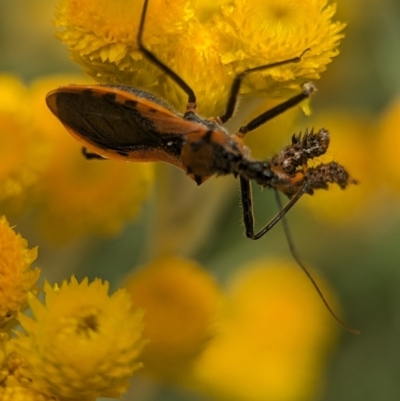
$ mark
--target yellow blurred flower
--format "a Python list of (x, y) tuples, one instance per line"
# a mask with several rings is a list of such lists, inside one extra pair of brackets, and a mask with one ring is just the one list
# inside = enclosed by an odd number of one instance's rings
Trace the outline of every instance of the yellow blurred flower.
[(1, 356), (2, 356), (0, 365), (1, 369), (0, 382), (0, 400), (5, 401), (58, 401), (59, 399), (45, 395), (29, 388), (30, 380), (22, 374), (22, 370), (25, 363), (22, 357), (14, 349), (14, 343), (7, 334), (3, 333), (0, 336), (1, 346)]
[(40, 274), (40, 269), (36, 268), (32, 270), (31, 265), (37, 257), (37, 248), (29, 249), (27, 241), (18, 234), (14, 232), (3, 215), (0, 219), (0, 274), (1, 280), (0, 303), (0, 330), (4, 330), (13, 320), (18, 312), (26, 306), (29, 291), (35, 290), (36, 283)]
[[(334, 56), (338, 54), (337, 47), (341, 38), (344, 24), (332, 21), (335, 11), (335, 5), (328, 5), (326, 0), (309, 0), (301, 2), (291, 0), (253, 1), (237, 0), (231, 2), (220, 0), (216, 2), (150, 0), (149, 9), (145, 24), (144, 41), (147, 47), (186, 81), (197, 93), (200, 112), (204, 115), (222, 114), (233, 76), (247, 68), (254, 67), (298, 56), (308, 47), (312, 50), (303, 56), (302, 62), (254, 74), (246, 78), (242, 93), (255, 92), (280, 93), (283, 88), (297, 89), (304, 80), (317, 78)], [(187, 99), (180, 89), (159, 70), (150, 64), (138, 51), (136, 39), (143, 2), (78, 0), (59, 0), (55, 24), (59, 29), (57, 35), (68, 47), (72, 58), (83, 66), (84, 70), (99, 82), (126, 84), (149, 89), (168, 100), (182, 111)]]
[(10, 75), (0, 75), (0, 90), (2, 98), (0, 104), (0, 204), (2, 211), (8, 214), (20, 213), (26, 209), (27, 205), (32, 204), (34, 200), (34, 187), (40, 179), (40, 175), (46, 165), (45, 150), (45, 142), (39, 131), (35, 131), (32, 125), (32, 112), (29, 106), (29, 91), (18, 78)]
[[(298, 266), (282, 261), (258, 261), (243, 267), (243, 272), (233, 280), (223, 314), (219, 321), (219, 333), (210, 343), (198, 360), (195, 371), (195, 377), (199, 389), (219, 399), (235, 401), (291, 401), (308, 400), (318, 391), (327, 352), (332, 345), (337, 333), (333, 320)], [(326, 293), (325, 285), (322, 290)]]
[(39, 224), (49, 238), (56, 241), (65, 241), (85, 235), (91, 234), (100, 235), (113, 235), (119, 232), (127, 222), (138, 215), (141, 205), (148, 193), (152, 179), (152, 165), (144, 163), (130, 164), (113, 161), (86, 160), (83, 156), (79, 145), (64, 130), (60, 129), (59, 147), (51, 159), (48, 171), (44, 174), (41, 184), (43, 192), (41, 207), (38, 214)]
[(205, 347), (213, 334), (213, 327), (216, 311), (220, 298), (220, 292), (212, 277), (203, 270), (196, 262), (175, 257), (163, 257), (134, 273), (127, 279), (126, 287), (131, 296), (133, 306), (143, 308), (145, 312), (144, 323), (145, 323), (144, 336), (149, 339), (149, 343), (144, 350), (142, 358), (144, 365), (144, 372), (163, 380), (178, 380), (188, 374), (193, 361)]
[(32, 123), (36, 131), (41, 132), (46, 139), (46, 143), (50, 143), (50, 148), (54, 153), (56, 146), (60, 146), (58, 142), (60, 136), (69, 135), (63, 127), (58, 119), (54, 117), (48, 108), (45, 99), (48, 92), (61, 86), (71, 84), (83, 84), (94, 83), (92, 82), (88, 82), (88, 78), (83, 75), (75, 74), (55, 74), (35, 79), (31, 82), (29, 88), (29, 107), (32, 111)]
[(16, 380), (8, 379), (6, 383), (2, 387), (0, 384), (0, 399), (3, 401), (59, 401), (61, 399), (39, 393), (31, 389), (21, 386)]
[(13, 341), (11, 341), (9, 335), (5, 333), (0, 333), (1, 349), (1, 359), (0, 394), (10, 396), (8, 397), (15, 396), (21, 393), (26, 393), (30, 395), (31, 391), (24, 391), (24, 389), (29, 382), (24, 375), (21, 374), (21, 369), (24, 364), (23, 358), (17, 353), (13, 347)]
[(392, 102), (385, 112), (380, 121), (377, 132), (377, 138), (378, 142), (377, 146), (378, 152), (377, 159), (373, 158), (372, 163), (372, 168), (376, 170), (378, 185), (388, 186), (400, 194), (400, 167), (398, 161), (400, 154), (400, 98)]
[(53, 398), (36, 392), (29, 389), (24, 388), (17, 384), (17, 385), (12, 387), (8, 386), (4, 388), (0, 387), (0, 399), (3, 401), (58, 401)]
[(26, 333), (14, 340), (16, 349), (26, 362), (26, 366), (22, 367), (22, 372), (31, 382), (31, 388), (44, 394), (65, 399), (91, 400), (97, 397), (119, 397), (128, 387), (130, 378), (141, 365), (137, 360), (144, 344), (142, 337), (142, 310), (132, 310), (129, 297), (125, 290), (119, 290), (109, 297), (108, 292), (108, 283), (97, 279), (90, 283), (85, 278), (80, 284), (73, 276), (70, 282), (64, 281), (60, 287), (45, 283), (44, 289), (46, 296), (45, 305), (33, 296), (29, 301), (35, 319), (22, 314), (18, 317)]
[(307, 125), (316, 129), (325, 128), (330, 132), (330, 143), (328, 152), (314, 163), (337, 161), (344, 166), (352, 178), (358, 181), (359, 185), (351, 185), (343, 191), (336, 185), (330, 185), (328, 191), (318, 191), (312, 196), (303, 196), (299, 203), (310, 209), (317, 219), (332, 224), (341, 224), (345, 221), (354, 221), (358, 218), (364, 219), (366, 207), (377, 186), (371, 178), (371, 153), (373, 152), (370, 138), (374, 128), (371, 119), (364, 115), (351, 114), (343, 110), (331, 110), (327, 112), (313, 116), (307, 121)]
[[(263, 160), (270, 157), (274, 154), (278, 153), (282, 148), (288, 144), (288, 139), (295, 131), (295, 123), (301, 112), (300, 108), (296, 107), (289, 110), (263, 125), (255, 131), (251, 132), (245, 136), (244, 141), (251, 151), (251, 156), (255, 159)], [(252, 112), (241, 121), (245, 122), (249, 121), (267, 110), (268, 110), (280, 103), (282, 99), (268, 99), (252, 110)]]
[(113, 235), (120, 231), (124, 225), (138, 215), (142, 203), (147, 195), (153, 180), (153, 166), (149, 163), (123, 163), (115, 161), (86, 160), (82, 154), (80, 146), (70, 135), (64, 127), (51, 113), (45, 105), (44, 99), (46, 92), (64, 83), (69, 83), (75, 78), (65, 77), (51, 77), (36, 81), (32, 88), (32, 104), (35, 110), (35, 123), (38, 127), (42, 126), (52, 151), (48, 158), (48, 167), (42, 176), (38, 190), (41, 194), (40, 203), (37, 214), (40, 226), (48, 237), (56, 241), (65, 241), (89, 234), (104, 235)]

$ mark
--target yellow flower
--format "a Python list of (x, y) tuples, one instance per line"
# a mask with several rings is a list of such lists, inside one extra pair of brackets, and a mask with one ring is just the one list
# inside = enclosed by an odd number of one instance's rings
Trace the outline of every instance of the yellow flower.
[(227, 47), (229, 42), (230, 47), (223, 58), (230, 62), (232, 58), (241, 62), (240, 69), (249, 68), (298, 56), (308, 47), (311, 51), (305, 55), (302, 63), (284, 66), (278, 69), (273, 69), (260, 74), (249, 77), (245, 91), (257, 91), (268, 86), (272, 91), (278, 82), (286, 81), (285, 86), (293, 88), (308, 79), (318, 79), (320, 73), (326, 69), (326, 65), (338, 54), (337, 48), (340, 40), (344, 36), (341, 32), (345, 24), (331, 21), (337, 9), (335, 4), (328, 5), (328, 0), (307, 0), (300, 2), (293, 0), (254, 0), (250, 2), (245, 0), (237, 0), (233, 3), (227, 3), (221, 7), (224, 18), (219, 21), (221, 25), (221, 31), (226, 35)]
[(108, 292), (109, 286), (98, 278), (89, 284), (86, 278), (80, 284), (73, 276), (70, 282), (64, 281), (60, 287), (45, 284), (46, 301), (43, 305), (35, 296), (28, 300), (35, 319), (22, 315), (18, 316), (26, 334), (20, 334), (16, 340), (16, 351), (27, 361), (23, 372), (31, 381), (31, 388), (42, 393), (60, 398), (88, 400), (98, 397), (119, 397), (128, 387), (130, 378), (141, 365), (137, 360), (144, 343), (142, 339), (142, 311), (136, 309), (132, 311), (129, 297), (125, 290), (119, 290), (109, 297)]
[(36, 116), (35, 123), (38, 127), (42, 126), (51, 149), (48, 159), (48, 167), (43, 174), (38, 190), (41, 194), (37, 216), (40, 226), (47, 236), (55, 241), (67, 241), (85, 235), (93, 234), (98, 235), (112, 235), (118, 233), (127, 222), (137, 216), (147, 195), (153, 180), (153, 166), (149, 163), (124, 163), (117, 161), (86, 160), (82, 154), (81, 148), (64, 127), (51, 113), (45, 105), (44, 99), (45, 93), (61, 84), (71, 82), (74, 78), (67, 76), (62, 77), (52, 77), (38, 81), (32, 87), (32, 103)]
[(59, 401), (52, 397), (41, 394), (34, 391), (21, 386), (18, 383), (13, 386), (8, 385), (5, 387), (0, 387), (0, 399), (3, 401)]
[(147, 195), (152, 179), (152, 165), (144, 163), (122, 163), (118, 161), (112, 161), (86, 160), (83, 156), (79, 145), (60, 128), (59, 146), (50, 161), (49, 169), (43, 177), (41, 184), (43, 191), (42, 202), (38, 217), (40, 225), (49, 239), (57, 241), (65, 241), (85, 235), (113, 235), (119, 232), (127, 222), (137, 216), (141, 208), (142, 203)]
[(398, 161), (400, 153), (400, 138), (399, 134), (400, 120), (400, 98), (392, 102), (381, 118), (378, 128), (377, 136), (378, 140), (377, 148), (378, 150), (377, 159), (373, 158), (372, 163), (373, 168), (376, 173), (377, 181), (379, 185), (387, 186), (391, 188), (399, 195), (400, 193), (400, 169)]
[(9, 378), (3, 386), (0, 385), (0, 399), (3, 401), (59, 401), (59, 399), (39, 393), (31, 389), (27, 388), (23, 386), (12, 378)]
[[(298, 108), (293, 108), (278, 116), (255, 131), (245, 136), (244, 141), (251, 151), (251, 156), (255, 159), (263, 160), (270, 157), (274, 154), (278, 153), (282, 148), (288, 144), (288, 139), (295, 131), (295, 122), (302, 111)], [(259, 115), (263, 112), (275, 106), (283, 100), (281, 99), (268, 99), (263, 102), (250, 113), (250, 115), (244, 117), (243, 121), (246, 122)]]
[(29, 106), (29, 92), (19, 79), (10, 75), (0, 75), (0, 91), (1, 95), (0, 110), (0, 207), (9, 214), (21, 213), (34, 199), (34, 189), (46, 164), (46, 160), (44, 156), (45, 143), (41, 134), (33, 129), (32, 122), (32, 112)]
[(50, 150), (50, 154), (58, 149), (55, 147), (60, 146), (57, 139), (61, 136), (65, 136), (66, 131), (63, 127), (58, 119), (50, 112), (45, 101), (45, 97), (49, 91), (57, 88), (63, 85), (67, 85), (72, 83), (77, 84), (83, 84), (94, 83), (92, 82), (88, 82), (88, 78), (83, 75), (75, 74), (56, 74), (39, 78), (31, 82), (29, 89), (29, 107), (32, 111), (32, 123), (35, 128), (35, 131), (39, 132), (44, 136), (46, 141), (49, 145)]
[(40, 274), (40, 268), (31, 269), (31, 265), (37, 256), (37, 248), (29, 249), (27, 242), (20, 234), (16, 234), (9, 225), (5, 217), (0, 217), (0, 274), (1, 280), (0, 303), (0, 329), (4, 330), (8, 323), (11, 322), (18, 312), (26, 306), (29, 291), (35, 290), (35, 286)]
[(219, 321), (219, 333), (210, 343), (198, 360), (195, 371), (195, 376), (199, 389), (220, 399), (255, 401), (295, 401), (313, 398), (313, 394), (318, 390), (318, 383), (322, 373), (326, 354), (336, 334), (333, 320), (298, 267), (291, 263), (279, 261), (258, 261), (243, 267), (243, 272), (233, 280), (228, 298)]
[(213, 279), (196, 262), (175, 257), (161, 258), (130, 276), (127, 281), (126, 287), (131, 296), (133, 306), (143, 308), (145, 312), (144, 322), (145, 322), (144, 336), (150, 340), (144, 351), (142, 359), (145, 367), (144, 372), (157, 377), (162, 380), (177, 379), (188, 374), (193, 360), (203, 350), (213, 333), (212, 327), (220, 295), (219, 291)]
[[(328, 5), (326, 0), (307, 0), (300, 2), (293, 0), (274, 0), (266, 2), (261, 0), (235, 0), (230, 2), (223, 0), (216, 2), (150, 0), (144, 33), (144, 42), (151, 51), (184, 79), (197, 93), (200, 113), (208, 116), (222, 113), (234, 75), (245, 69), (279, 61), (298, 56), (307, 48), (311, 49), (303, 58), (302, 62), (253, 74), (246, 79), (242, 92), (264, 92), (278, 94), (285, 88), (298, 89), (300, 83), (308, 79), (317, 79), (331, 59), (338, 54), (337, 47), (341, 38), (344, 24), (332, 21), (336, 5)], [(148, 89), (165, 98), (183, 112), (187, 98), (178, 87), (159, 70), (150, 64), (138, 51), (136, 40), (139, 20), (143, 3), (126, 1), (60, 0), (55, 23), (59, 30), (57, 35), (68, 47), (72, 58), (83, 66), (84, 70), (99, 82), (120, 83)]]
[(3, 333), (0, 334), (1, 350), (1, 359), (0, 366), (1, 370), (0, 379), (0, 400), (5, 401), (59, 401), (59, 399), (54, 397), (42, 394), (30, 388), (30, 380), (22, 373), (25, 362), (21, 356), (14, 350), (15, 342), (11, 340), (7, 334)]

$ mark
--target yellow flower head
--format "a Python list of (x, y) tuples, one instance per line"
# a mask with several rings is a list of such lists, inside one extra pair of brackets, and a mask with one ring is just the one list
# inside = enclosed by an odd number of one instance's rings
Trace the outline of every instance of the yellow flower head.
[(127, 281), (126, 286), (131, 296), (133, 306), (143, 308), (145, 312), (144, 322), (145, 322), (144, 336), (149, 339), (149, 343), (145, 348), (142, 359), (147, 373), (154, 375), (163, 380), (176, 379), (186, 374), (193, 360), (203, 349), (212, 335), (212, 328), (219, 299), (220, 293), (213, 279), (195, 262), (174, 257), (158, 259), (152, 264), (133, 274)]
[[(287, 145), (289, 135), (295, 132), (295, 123), (302, 111), (298, 108), (292, 108), (263, 125), (255, 131), (250, 134), (245, 136), (244, 142), (251, 150), (251, 156), (256, 159), (263, 159), (270, 158), (272, 154), (278, 153), (283, 147)], [(244, 115), (244, 121), (249, 121), (267, 110), (271, 109), (282, 101), (282, 99), (267, 99), (257, 107), (253, 109), (249, 115)]]
[(224, 309), (219, 321), (219, 333), (212, 341), (198, 360), (195, 371), (195, 376), (201, 390), (223, 399), (238, 401), (294, 401), (312, 398), (321, 375), (325, 355), (336, 333), (333, 321), (299, 268), (291, 263), (279, 261), (258, 261), (243, 267), (243, 272), (234, 281)]
[(22, 386), (14, 380), (7, 380), (4, 386), (0, 386), (0, 399), (3, 401), (59, 401), (59, 399), (39, 393), (31, 389)]
[(29, 90), (16, 78), (9, 75), (0, 75), (0, 91), (1, 95), (0, 110), (0, 206), (9, 213), (18, 213), (24, 210), (27, 204), (33, 202), (33, 190), (46, 164), (46, 160), (43, 156), (44, 142), (40, 132), (35, 131), (32, 125), (32, 112), (29, 106)]
[(24, 373), (31, 381), (31, 388), (51, 396), (69, 399), (93, 399), (97, 397), (119, 397), (127, 388), (132, 375), (141, 365), (137, 360), (144, 343), (142, 339), (142, 310), (131, 310), (131, 302), (125, 290), (119, 290), (112, 295), (108, 295), (109, 285), (96, 278), (91, 284), (85, 278), (80, 284), (73, 276), (70, 282), (64, 281), (60, 287), (45, 284), (44, 289), (46, 296), (45, 305), (33, 297), (28, 301), (35, 319), (20, 314), (20, 322), (27, 334), (20, 334), (16, 341), (16, 349), (26, 362)]
[(15, 350), (15, 342), (9, 338), (9, 336), (3, 333), (0, 336), (2, 356), (0, 365), (1, 369), (0, 378), (0, 400), (5, 401), (59, 401), (59, 399), (54, 397), (43, 394), (38, 392), (33, 389), (29, 388), (30, 380), (22, 373), (23, 367), (25, 363), (23, 359)]
[(336, 10), (335, 4), (329, 5), (327, 0), (306, 0), (299, 2), (295, 0), (254, 0), (250, 2), (245, 0), (236, 0), (233, 4), (229, 3), (221, 7), (223, 15), (220, 22), (225, 35), (235, 36), (236, 40), (231, 40), (229, 52), (225, 55), (225, 59), (234, 58), (241, 61), (241, 69), (249, 68), (298, 56), (306, 49), (311, 49), (304, 57), (301, 63), (270, 70), (249, 79), (247, 91), (258, 91), (265, 88), (267, 84), (273, 88), (277, 86), (277, 82), (285, 81), (285, 86), (292, 87), (308, 79), (318, 79), (320, 72), (324, 71), (331, 58), (338, 54), (337, 48), (340, 40), (344, 36), (341, 32), (345, 25), (338, 22), (331, 22)]
[[(200, 111), (204, 116), (222, 114), (232, 80), (235, 74), (249, 68), (284, 60), (298, 56), (307, 48), (311, 49), (299, 64), (293, 64), (253, 74), (246, 78), (242, 93), (255, 92), (280, 93), (283, 88), (297, 89), (300, 83), (309, 79), (316, 79), (336, 54), (344, 24), (332, 21), (336, 5), (328, 5), (326, 0), (306, 0), (301, 2), (293, 0), (243, 0), (208, 2), (173, 0), (150, 0), (144, 33), (144, 43), (153, 53), (183, 78), (197, 92)], [(55, 23), (60, 30), (57, 35), (68, 47), (72, 58), (83, 66), (87, 73), (102, 83), (120, 83), (149, 89), (168, 100), (182, 111), (187, 98), (177, 86), (138, 52), (137, 33), (143, 2), (99, 0), (60, 0)]]
[(13, 387), (9, 386), (5, 387), (4, 388), (0, 387), (0, 399), (3, 401), (58, 401), (50, 397), (44, 395), (23, 387), (17, 384), (17, 385)]
[(48, 142), (51, 149), (48, 159), (48, 167), (43, 174), (38, 190), (42, 194), (37, 214), (40, 226), (47, 236), (55, 241), (65, 241), (86, 235), (113, 235), (120, 231), (127, 222), (137, 216), (140, 211), (142, 203), (146, 197), (152, 182), (153, 174), (153, 166), (149, 163), (124, 163), (116, 161), (86, 160), (82, 154), (80, 146), (70, 135), (64, 127), (51, 113), (45, 105), (44, 98), (46, 92), (58, 85), (71, 82), (71, 77), (54, 77), (35, 82), (32, 89), (32, 103), (35, 108), (36, 124), (44, 126)]
[(7, 323), (13, 319), (19, 311), (26, 306), (29, 291), (34, 290), (40, 273), (40, 268), (31, 269), (31, 265), (37, 256), (37, 248), (28, 249), (27, 241), (18, 234), (15, 233), (8, 223), (4, 216), (0, 218), (0, 275), (1, 279), (0, 302), (0, 330), (4, 330)]
[(378, 182), (387, 185), (400, 195), (400, 168), (397, 162), (400, 154), (400, 98), (394, 101), (388, 108), (382, 117), (378, 128), (377, 137), (379, 141), (377, 147), (378, 151), (377, 160), (374, 159), (374, 167), (378, 176)]
[(127, 222), (137, 216), (150, 187), (152, 180), (152, 165), (144, 163), (127, 164), (116, 161), (87, 160), (83, 157), (79, 145), (60, 127), (59, 149), (55, 151), (48, 170), (44, 175), (41, 184), (43, 191), (42, 206), (38, 216), (40, 226), (48, 237), (56, 241), (65, 241), (85, 235), (113, 235), (119, 232)]

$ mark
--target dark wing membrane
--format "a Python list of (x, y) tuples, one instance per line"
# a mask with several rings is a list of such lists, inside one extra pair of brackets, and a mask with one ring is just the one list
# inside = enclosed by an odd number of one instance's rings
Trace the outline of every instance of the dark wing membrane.
[(81, 91), (71, 91), (67, 88), (63, 90), (58, 90), (54, 92), (47, 97), (47, 102), (50, 108), (53, 112), (67, 128), (71, 129), (77, 134), (86, 142), (92, 143), (104, 149), (122, 150), (126, 151), (133, 150), (137, 147), (153, 148), (158, 146), (158, 138), (154, 128), (149, 120), (141, 117), (140, 113), (116, 101), (115, 96), (111, 93), (99, 94), (89, 89), (85, 89)]
[(183, 136), (192, 133), (199, 133), (205, 130), (204, 126), (186, 120), (163, 101), (148, 93), (134, 88), (119, 86), (106, 86), (100, 85), (86, 86), (72, 85), (60, 88), (49, 93), (46, 99), (49, 108), (75, 138), (90, 150), (108, 158), (119, 158), (135, 160), (163, 160), (185, 169), (180, 162), (180, 154), (183, 143)]

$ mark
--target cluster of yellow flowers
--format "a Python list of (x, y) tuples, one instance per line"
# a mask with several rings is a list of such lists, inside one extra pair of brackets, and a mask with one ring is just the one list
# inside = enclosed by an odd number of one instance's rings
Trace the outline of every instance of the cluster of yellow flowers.
[[(280, 95), (287, 89), (297, 89), (304, 80), (317, 79), (331, 59), (338, 54), (337, 49), (345, 24), (331, 21), (335, 11), (335, 5), (328, 5), (326, 0), (306, 0), (299, 4), (294, 0), (250, 1), (239, 0), (231, 1), (214, 1), (150, 0), (144, 33), (144, 40), (148, 48), (177, 73), (193, 88), (198, 96), (199, 110), (205, 117), (222, 113), (234, 75), (246, 69), (298, 56), (307, 48), (311, 49), (299, 64), (281, 67), (254, 74), (247, 78), (241, 93)], [(154, 66), (138, 51), (137, 36), (143, 1), (135, 2), (126, 1), (60, 0), (55, 25), (60, 28), (57, 35), (68, 47), (72, 59), (81, 64), (86, 72), (99, 82), (125, 84), (150, 90), (166, 99), (180, 110), (185, 106), (186, 97), (168, 77)]]
[[(161, 382), (172, 382), (214, 398), (242, 401), (294, 401), (311, 398), (318, 388), (326, 355), (337, 338), (333, 322), (296, 266), (285, 261), (261, 260), (242, 267), (222, 289), (203, 266), (194, 261), (174, 256), (158, 257), (126, 278), (123, 288), (109, 295), (109, 284), (99, 279), (78, 281), (74, 276), (60, 285), (38, 284), (40, 269), (31, 267), (37, 256), (37, 248), (29, 249), (26, 241), (11, 228), (5, 217), (0, 217), (0, 401), (93, 401), (99, 397), (119, 397), (128, 390), (130, 377), (139, 372)], [(316, 79), (335, 55), (345, 24), (333, 21), (336, 6), (324, 0), (254, 0), (214, 1), (150, 0), (144, 35), (145, 45), (185, 80), (197, 93), (201, 114), (216, 115), (222, 113), (234, 75), (246, 69), (298, 56), (307, 48), (311, 49), (298, 64), (279, 67), (255, 74), (245, 80), (242, 92), (245, 96), (285, 96), (305, 80)], [(137, 215), (153, 181), (153, 167), (147, 164), (87, 162), (80, 153), (79, 147), (46, 108), (44, 100), (46, 92), (63, 84), (86, 82), (82, 77), (57, 76), (36, 81), (28, 88), (13, 76), (1, 75), (0, 80), (1, 101), (0, 106), (0, 209), (13, 219), (24, 215), (36, 223), (38, 229), (53, 240), (63, 241), (89, 234), (112, 234)], [(138, 50), (136, 41), (142, 2), (99, 0), (59, 0), (55, 23), (59, 29), (57, 35), (68, 47), (71, 55), (97, 82), (126, 84), (143, 88), (163, 97), (182, 111), (187, 99), (172, 80), (148, 62)], [(396, 162), (399, 137), (393, 126), (399, 125), (400, 105), (397, 101), (378, 122), (347, 115), (343, 111), (333, 112), (313, 122), (316, 127), (325, 126), (336, 133), (327, 158), (337, 157), (363, 185), (348, 189), (347, 202), (340, 208), (331, 207), (337, 201), (336, 188), (303, 202), (316, 215), (333, 222), (362, 212), (360, 206), (374, 195), (374, 189), (368, 185), (367, 174), (371, 175), (371, 152), (380, 175), (391, 177), (383, 186), (399, 195), (399, 170)], [(177, 237), (172, 232), (166, 240), (163, 254), (177, 255)], [(250, 136), (248, 144), (255, 143), (255, 157), (265, 157), (256, 141), (272, 139), (262, 134)], [(294, 126), (297, 110), (292, 110), (289, 121), (278, 120), (275, 131), (284, 125)], [(379, 144), (373, 143), (368, 132), (373, 129), (381, 132)]]
[(126, 287), (131, 294), (134, 305), (141, 305), (145, 311), (144, 336), (150, 339), (142, 355), (144, 366), (143, 373), (162, 381), (172, 382), (218, 399), (251, 400), (292, 400), (305, 399), (316, 391), (318, 381), (324, 373), (321, 367), (328, 351), (336, 338), (335, 326), (321, 304), (315, 302), (315, 296), (296, 265), (287, 261), (271, 260), (261, 260), (241, 267), (238, 273), (232, 277), (225, 289), (219, 287), (201, 265), (181, 258), (169, 257), (158, 259), (150, 265), (145, 266), (126, 279)]
[[(110, 296), (108, 283), (97, 279), (90, 283), (85, 278), (79, 283), (74, 277), (54, 287), (45, 281), (43, 287), (44, 301), (39, 300), (37, 282), (40, 270), (31, 266), (37, 255), (37, 250), (28, 248), (26, 240), (14, 232), (4, 217), (0, 221), (0, 272), (2, 277), (1, 310), (0, 399), (12, 401), (91, 401), (99, 397), (120, 397), (128, 388), (129, 380), (138, 369), (158, 380), (177, 383), (207, 394), (225, 398), (253, 400), (278, 399), (290, 401), (314, 393), (325, 353), (336, 336), (333, 324), (322, 305), (315, 301), (315, 295), (297, 267), (285, 262), (261, 261), (243, 268), (244, 272), (233, 279), (229, 289), (223, 291), (200, 264), (177, 257), (161, 258), (139, 269), (126, 279), (126, 286)], [(28, 305), (32, 315), (24, 313)], [(239, 387), (230, 385), (233, 378)], [(18, 323), (23, 330), (14, 331)]]
[[(143, 311), (131, 308), (131, 303), (127, 292), (121, 289), (109, 297), (107, 284), (98, 279), (89, 284), (86, 278), (80, 284), (73, 276), (69, 282), (64, 281), (60, 287), (44, 283), (45, 300), (43, 304), (37, 297), (40, 268), (30, 268), (37, 255), (37, 248), (29, 249), (26, 241), (10, 227), (4, 216), (0, 220), (0, 274), (2, 278), (0, 297), (0, 317), (1, 321), (0, 334), (1, 345), (0, 362), (0, 399), (4, 401), (93, 400), (100, 396), (117, 397), (128, 388), (130, 376), (142, 365), (136, 360), (144, 344), (141, 334), (143, 329), (142, 319)], [(33, 316), (29, 317), (24, 312), (28, 305)], [(14, 331), (18, 323), (24, 331)]]

